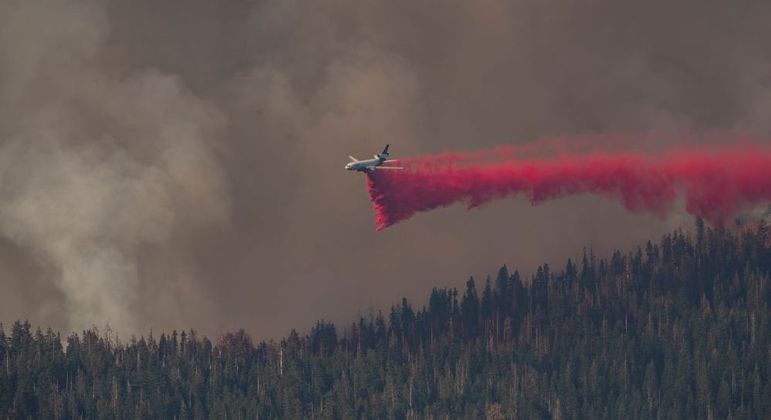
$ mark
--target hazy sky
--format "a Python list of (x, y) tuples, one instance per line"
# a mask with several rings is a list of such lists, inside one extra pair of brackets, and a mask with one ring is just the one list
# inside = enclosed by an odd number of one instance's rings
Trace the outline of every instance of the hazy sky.
[(679, 212), (668, 219), (628, 214), (616, 203), (597, 197), (570, 198), (532, 207), (523, 199), (496, 202), (468, 213), (460, 206), (422, 214), (377, 234), (363, 176), (342, 170), (349, 154), (366, 158), (390, 142), (394, 156), (521, 144), (543, 137), (609, 132), (641, 133), (655, 147), (671, 147), (673, 134), (711, 129), (746, 130), (765, 137), (771, 129), (771, 2), (725, 2), (697, 0), (477, 0), (310, 1), (112, 0), (0, 0), (0, 322), (28, 318), (35, 324), (68, 330), (109, 323), (122, 335), (189, 327), (210, 335), (242, 326), (258, 338), (284, 335), (292, 326), (305, 331), (318, 318), (348, 322), (369, 311), (387, 308), (403, 296), (421, 301), (433, 286), (461, 286), (470, 274), (482, 280), (504, 263), (528, 273), (539, 263), (561, 264), (591, 245), (599, 255), (659, 238), (663, 232), (693, 223)]

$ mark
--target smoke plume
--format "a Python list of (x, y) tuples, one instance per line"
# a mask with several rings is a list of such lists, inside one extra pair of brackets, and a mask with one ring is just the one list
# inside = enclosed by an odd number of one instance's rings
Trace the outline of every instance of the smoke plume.
[(683, 196), (689, 213), (701, 216), (717, 225), (721, 225), (749, 206), (771, 201), (771, 150), (754, 146), (739, 147), (708, 150), (682, 149), (656, 155), (638, 153), (562, 155), (555, 158), (521, 159), (515, 157), (491, 162), (479, 161), (495, 157), (490, 154), (459, 154), (409, 159), (403, 162), (406, 171), (378, 171), (368, 176), (369, 194), (375, 208), (377, 231), (409, 218), (416, 213), (463, 202), (470, 210), (493, 200), (523, 195), (534, 205), (557, 198), (586, 193), (602, 196), (619, 201), (630, 212), (651, 212), (663, 216), (670, 212), (678, 199)]
[[(557, 265), (589, 246), (599, 255), (626, 249), (693, 222), (678, 202), (665, 221), (648, 212), (632, 213), (612, 201), (586, 194), (544, 203), (534, 211), (524, 199), (504, 200), (467, 214), (461, 206), (452, 206), (377, 234), (371, 228), (371, 204), (362, 191), (362, 177), (341, 170), (348, 155), (367, 156), (391, 142), (394, 157), (419, 156), (439, 150), (487, 150), (503, 143), (518, 149), (517, 160), (526, 159), (520, 150), (527, 139), (595, 133), (674, 133), (672, 140), (651, 139), (657, 149), (702, 145), (701, 141), (684, 142), (679, 133), (727, 129), (771, 140), (771, 1), (707, 2), (696, 0), (479, 0), (308, 1), (295, 0), (0, 0), (0, 324), (28, 318), (32, 323), (67, 331), (108, 323), (120, 336), (191, 327), (208, 336), (243, 327), (256, 337), (280, 337), (322, 318), (341, 323), (407, 298), (418, 301), (434, 286), (462, 287), (468, 275), (483, 277), (503, 263), (527, 273), (545, 262)], [(615, 138), (603, 143), (572, 142), (575, 149), (620, 153), (650, 142)]]
[[(223, 221), (229, 208), (221, 171), (211, 141), (223, 128), (221, 113), (183, 88), (177, 78), (152, 70), (134, 72), (129, 78), (113, 75), (101, 68), (97, 58), (106, 45), (108, 26), (98, 2), (83, 2), (40, 4), (33, 2), (0, 5), (0, 26), (11, 36), (0, 38), (0, 59), (4, 77), (0, 77), (0, 119), (3, 123), (0, 139), (0, 238), (28, 251), (50, 274), (51, 288), (59, 292), (66, 306), (54, 315), (64, 327), (75, 329), (106, 323), (124, 333), (139, 331), (136, 314), (141, 295), (142, 253), (158, 253), (171, 242), (176, 229), (190, 231)], [(185, 277), (181, 271), (165, 277), (172, 281)], [(16, 39), (27, 40), (22, 46)]]

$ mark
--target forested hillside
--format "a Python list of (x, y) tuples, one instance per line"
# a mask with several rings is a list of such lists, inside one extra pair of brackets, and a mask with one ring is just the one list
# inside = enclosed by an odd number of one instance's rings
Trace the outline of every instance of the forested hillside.
[(27, 322), (17, 322), (0, 332), (0, 417), (19, 418), (437, 418), (702, 418), (771, 418), (771, 320), (769, 316), (771, 252), (766, 224), (740, 231), (709, 229), (699, 220), (692, 232), (677, 232), (631, 251), (600, 258), (586, 250), (583, 257), (557, 268), (545, 265), (526, 278), (504, 267), (493, 277), (479, 282), (469, 279), (464, 290), (433, 289), (424, 305), (403, 301), (384, 313), (343, 326), (319, 321), (306, 335), (293, 332), (279, 342), (254, 342), (242, 331), (227, 334), (213, 341), (189, 331), (149, 336), (120, 343), (95, 330), (63, 338), (57, 332), (34, 330)]

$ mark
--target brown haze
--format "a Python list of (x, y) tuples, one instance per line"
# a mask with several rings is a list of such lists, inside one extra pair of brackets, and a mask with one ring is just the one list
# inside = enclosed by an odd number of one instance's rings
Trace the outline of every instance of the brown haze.
[(455, 207), (424, 215), (377, 234), (363, 176), (342, 171), (348, 154), (365, 157), (391, 142), (395, 156), (451, 150), (475, 150), (551, 136), (612, 131), (644, 133), (645, 143), (659, 147), (671, 143), (672, 134), (712, 129), (749, 131), (767, 137), (771, 128), (771, 3), (652, 0), (366, 1), (56, 0), (0, 0), (0, 322), (28, 317), (33, 323), (69, 330), (108, 323), (122, 335), (172, 328), (194, 328), (210, 335), (241, 326), (259, 337), (277, 336), (321, 318), (343, 321), (387, 306), (403, 296), (419, 300), (434, 286), (460, 286), (469, 274), (482, 278), (503, 263), (529, 271), (540, 262), (560, 263), (591, 245), (597, 254), (631, 246), (692, 222), (684, 215), (665, 220), (626, 213), (620, 205), (594, 197), (569, 198), (533, 208), (523, 199), (499, 202), (471, 212)]

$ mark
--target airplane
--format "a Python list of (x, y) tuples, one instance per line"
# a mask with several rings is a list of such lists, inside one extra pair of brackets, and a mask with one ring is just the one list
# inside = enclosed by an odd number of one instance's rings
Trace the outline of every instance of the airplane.
[(390, 155), (388, 151), (390, 145), (386, 145), (384, 149), (381, 153), (374, 155), (374, 159), (363, 160), (359, 160), (352, 156), (348, 156), (351, 162), (345, 165), (345, 170), (373, 173), (377, 170), (403, 170), (403, 167), (387, 166), (381, 166), (386, 163), (396, 162), (396, 160), (387, 160)]

